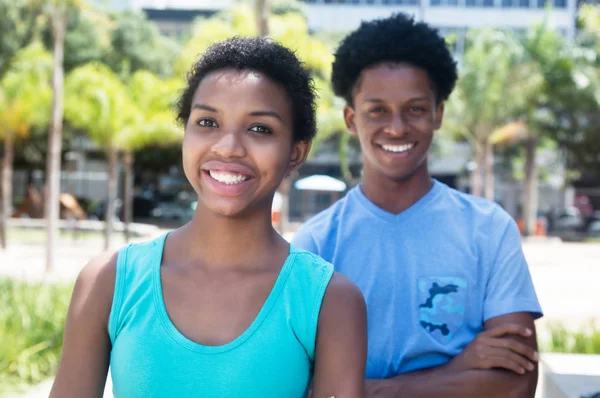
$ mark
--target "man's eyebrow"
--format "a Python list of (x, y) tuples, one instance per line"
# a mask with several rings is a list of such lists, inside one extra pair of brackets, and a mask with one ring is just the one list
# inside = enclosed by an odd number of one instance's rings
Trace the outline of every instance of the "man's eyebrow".
[[(410, 98), (409, 101), (409, 102), (416, 101), (428, 101), (431, 99), (427, 96), (423, 96), (419, 97)], [(363, 101), (366, 102), (378, 103), (385, 102), (383, 99), (377, 98), (367, 98)]]
[(263, 116), (272, 117), (278, 119), (279, 121), (283, 121), (282, 120), (281, 116), (277, 113), (273, 111), (255, 111), (250, 113), (251, 116)]
[(368, 102), (372, 102), (376, 103), (385, 102), (381, 99), (377, 98), (367, 98), (363, 101)]

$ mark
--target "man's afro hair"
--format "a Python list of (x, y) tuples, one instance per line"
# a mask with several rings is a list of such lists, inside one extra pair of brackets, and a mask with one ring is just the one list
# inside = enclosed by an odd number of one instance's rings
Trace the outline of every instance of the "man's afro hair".
[(291, 50), (269, 39), (256, 37), (243, 38), (233, 37), (211, 45), (194, 65), (187, 75), (187, 85), (184, 89), (176, 107), (178, 121), (185, 126), (190, 116), (193, 97), (197, 88), (204, 77), (217, 70), (231, 68), (243, 71), (253, 71), (261, 73), (283, 86), (291, 100), (293, 117), (293, 141), (311, 140), (316, 135), (315, 96), (314, 83), (302, 63)]
[(447, 100), (453, 90), (457, 77), (457, 66), (443, 38), (438, 34), (437, 30), (422, 22), (415, 22), (413, 18), (401, 13), (397, 13), (388, 18), (375, 20), (362, 23), (359, 28), (345, 37), (341, 43), (335, 55), (332, 73), (332, 83), (335, 94), (346, 99), (348, 104), (353, 104), (352, 98), (354, 88), (362, 71), (367, 67), (382, 63), (406, 63), (424, 69), (427, 73), (434, 86), (438, 103)]

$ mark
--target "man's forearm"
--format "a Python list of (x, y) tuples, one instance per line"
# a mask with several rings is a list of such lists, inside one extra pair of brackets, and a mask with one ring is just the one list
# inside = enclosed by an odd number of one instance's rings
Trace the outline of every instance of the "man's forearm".
[(387, 398), (406, 397), (425, 398), (442, 396), (448, 398), (478, 398), (482, 397), (491, 398), (499, 397), (524, 398), (534, 398), (537, 381), (537, 369), (524, 375), (520, 375), (504, 370), (476, 370), (454, 371), (446, 365), (435, 368), (413, 372), (382, 380), (367, 380), (367, 398)]

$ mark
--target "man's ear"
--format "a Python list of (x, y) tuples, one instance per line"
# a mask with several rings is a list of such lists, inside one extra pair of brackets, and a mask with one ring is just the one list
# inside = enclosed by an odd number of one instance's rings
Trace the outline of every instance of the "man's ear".
[(305, 161), (310, 151), (312, 145), (312, 141), (307, 140), (305, 141), (298, 141), (293, 144), (292, 152), (290, 158), (287, 169), (286, 173), (286, 177), (290, 175), (294, 171), (298, 169)]
[(440, 129), (442, 125), (445, 107), (445, 106), (444, 102), (441, 102), (437, 105), (436, 110), (434, 124), (434, 130), (436, 130)]
[(348, 105), (347, 104), (344, 108), (344, 119), (346, 126), (348, 130), (351, 134), (356, 135), (357, 133), (355, 122), (355, 110), (352, 106)]

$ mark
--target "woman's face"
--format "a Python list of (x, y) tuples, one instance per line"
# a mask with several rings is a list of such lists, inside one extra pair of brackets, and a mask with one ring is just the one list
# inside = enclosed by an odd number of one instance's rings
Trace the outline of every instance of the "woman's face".
[(193, 98), (190, 116), (186, 126), (183, 144), (183, 163), (185, 175), (199, 196), (199, 205), (221, 215), (231, 217), (242, 216), (257, 210), (270, 211), (273, 195), (285, 175), (302, 164), (310, 148), (310, 142), (293, 142), (293, 118), (291, 101), (284, 88), (261, 73), (231, 69), (223, 69), (212, 72), (202, 79)]

